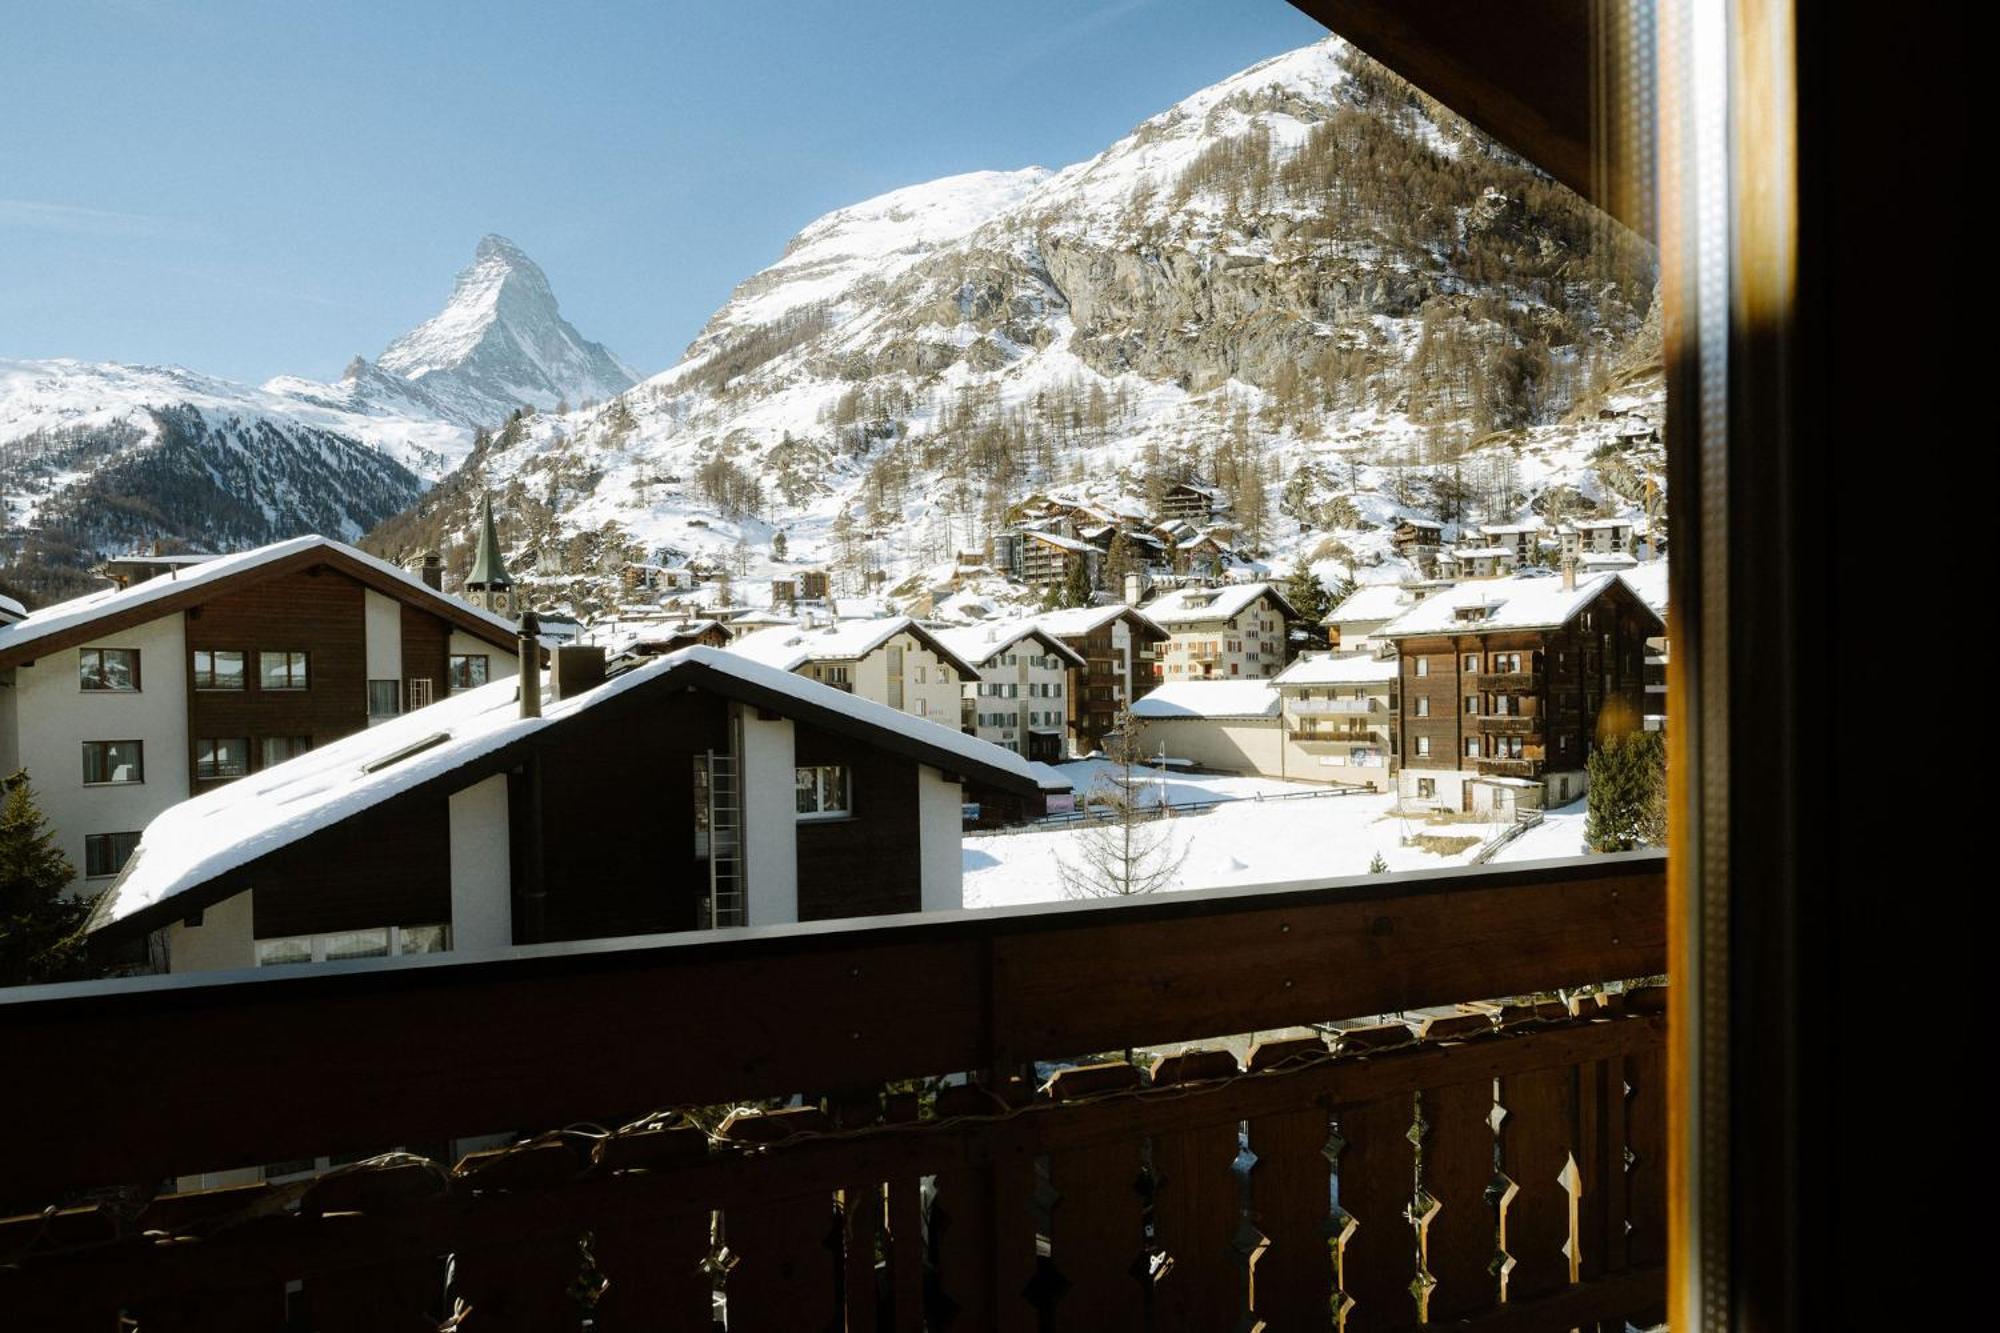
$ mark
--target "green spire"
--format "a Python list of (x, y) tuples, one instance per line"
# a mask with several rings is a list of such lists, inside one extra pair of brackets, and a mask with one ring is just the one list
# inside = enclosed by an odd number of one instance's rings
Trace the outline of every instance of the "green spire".
[(514, 583), (504, 566), (489, 493), (483, 499), (483, 520), (478, 544), (471, 569), (465, 581), (465, 588), (484, 590), (511, 589)]

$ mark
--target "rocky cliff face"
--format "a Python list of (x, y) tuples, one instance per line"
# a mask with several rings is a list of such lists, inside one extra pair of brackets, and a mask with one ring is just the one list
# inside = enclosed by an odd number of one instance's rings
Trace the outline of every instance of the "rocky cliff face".
[[(1650, 306), (1654, 258), (1642, 243), (1335, 39), (1258, 65), (1176, 104), (1089, 160), (1062, 170), (973, 173), (898, 191), (831, 214), (803, 230), (774, 265), (743, 282), (677, 364), (596, 411), (535, 418), (479, 455), (383, 537), (386, 543), (441, 540), (462, 526), (482, 490), (498, 492), (521, 541), (544, 553), (594, 549), (602, 562), (704, 551), (755, 578), (784, 572), (764, 554), (783, 529), (791, 559), (829, 564), (853, 591), (883, 576), (892, 587), (956, 550), (978, 550), (1016, 498), (1054, 485), (1136, 495), (1169, 474), (1219, 484), (1236, 502), (1249, 546), (1281, 561), (1328, 549), (1367, 550), (1377, 521), (1415, 498), (1386, 495), (1387, 469), (1454, 460), (1481, 441), (1507, 443), (1481, 517), (1497, 521), (1532, 502), (1535, 449), (1559, 448), (1549, 482), (1588, 496), (1593, 419)], [(614, 597), (613, 565), (555, 563), (561, 596)], [(1616, 415), (1654, 392), (1624, 380)]]

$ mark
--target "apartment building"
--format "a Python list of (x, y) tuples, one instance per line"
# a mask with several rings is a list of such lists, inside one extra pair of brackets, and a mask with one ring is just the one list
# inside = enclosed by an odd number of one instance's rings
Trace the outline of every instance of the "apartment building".
[(1398, 662), (1393, 654), (1359, 653), (1316, 655), (1295, 661), (1275, 678), (1286, 750), (1282, 775), (1297, 778), (1367, 784), (1381, 791), (1392, 790), (1397, 766)]
[(1579, 579), (1567, 564), (1562, 574), (1523, 574), (1456, 587), (1434, 595), (1382, 628), (1379, 635), (1395, 643), (1398, 655), (1398, 795), (1405, 801), (1457, 810), (1488, 810), (1562, 804), (1585, 794), (1587, 755), (1601, 735), (1640, 728), (1646, 707), (1644, 662), (1647, 640), (1665, 634), (1662, 620), (1623, 579), (1611, 574)]
[(1067, 749), (1072, 691), (1088, 664), (1084, 656), (1032, 621), (1016, 620), (936, 631), (938, 640), (978, 671), (978, 679), (963, 683), (962, 731), (1036, 761), (1061, 762)]
[(492, 684), (295, 759), (258, 782), (210, 792), (156, 817), (89, 921), (94, 949), (149, 952), (154, 969), (177, 973), (506, 947), (517, 944), (959, 907), (961, 900), (961, 813), (966, 801), (1040, 801), (1042, 791), (1027, 761), (1004, 749), (728, 651), (694, 646), (608, 675), (600, 648), (565, 647), (550, 672)]
[(1363, 651), (1386, 645), (1375, 638), (1376, 631), (1414, 604), (1415, 598), (1401, 586), (1392, 584), (1363, 584), (1330, 611), (1320, 622), (1327, 635), (1329, 649), (1336, 652)]
[(1106, 735), (1115, 728), (1117, 714), (1155, 686), (1156, 650), (1167, 641), (1167, 633), (1142, 612), (1127, 603), (1049, 611), (1035, 618), (1034, 623), (1083, 658), (1085, 663), (1069, 694), (1069, 725), (1077, 754), (1088, 754), (1100, 748)]
[(954, 729), (960, 726), (962, 685), (979, 679), (980, 672), (945, 646), (936, 635), (906, 615), (863, 620), (842, 620), (825, 624), (775, 625), (740, 636), (727, 650)]
[(1156, 664), (1158, 679), (1163, 683), (1211, 679), (1253, 679), (1274, 677), (1286, 665), (1289, 625), (1299, 614), (1274, 586), (1263, 582), (1177, 589), (1144, 606), (1143, 611), (1169, 635)]
[(516, 640), (512, 622), (441, 593), (414, 575), (339, 542), (308, 535), (241, 553), (173, 564), (145, 578), (126, 570), (126, 584), (0, 622), (0, 771), (26, 770), (60, 845), (78, 872), (74, 890), (94, 893), (116, 877), (149, 821), (177, 803), (437, 700), (515, 674)]

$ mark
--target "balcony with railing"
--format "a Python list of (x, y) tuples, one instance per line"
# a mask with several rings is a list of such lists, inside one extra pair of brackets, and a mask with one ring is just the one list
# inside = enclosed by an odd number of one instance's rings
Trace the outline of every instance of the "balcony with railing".
[(1475, 688), (1483, 692), (1512, 693), (1540, 693), (1543, 683), (1543, 673), (1539, 669), (1526, 671), (1487, 673), (1475, 675)]
[(1527, 778), (1540, 778), (1544, 769), (1544, 760), (1537, 758), (1479, 758), (1477, 762), (1477, 772), (1482, 776), (1497, 776)]
[(1386, 711), (1386, 703), (1374, 697), (1334, 699), (1287, 696), (1285, 706), (1293, 713), (1303, 716), (1354, 716), (1374, 714)]
[(1543, 731), (1543, 721), (1539, 716), (1525, 715), (1498, 715), (1488, 714), (1477, 718), (1479, 733), (1486, 735), (1523, 736), (1540, 736)]
[[(1665, 1129), (1662, 991), (1591, 985), (1660, 975), (1665, 959), (1664, 858), (1650, 853), (1508, 870), (1358, 878), (1303, 890), (1228, 890), (1050, 909), (961, 913), (531, 948), (483, 957), (101, 983), (0, 997), (9, 1065), (33, 1087), (0, 1103), (0, 1197), (22, 1216), (0, 1222), (0, 1325), (29, 1329), (379, 1330), (780, 1329), (1363, 1329), (1457, 1322), (1535, 1331), (1658, 1321), (1665, 1294)], [(453, 1162), (434, 1151), (365, 1158), (310, 1179), (172, 1194), (141, 1184), (251, 1163), (348, 1156), (503, 1131), (518, 1140)]]

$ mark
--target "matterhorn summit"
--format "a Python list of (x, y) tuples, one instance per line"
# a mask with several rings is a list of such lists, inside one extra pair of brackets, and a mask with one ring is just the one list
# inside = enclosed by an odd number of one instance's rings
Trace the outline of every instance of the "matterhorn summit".
[(556, 297), (542, 269), (510, 240), (490, 233), (479, 241), (471, 264), (459, 273), (449, 302), (438, 315), (393, 341), (375, 363), (382, 371), (419, 385), (428, 397), (466, 423), (495, 424), (517, 407), (530, 404), (540, 408), (610, 397), (633, 385), (639, 377), (603, 345), (586, 339), (560, 315)]

